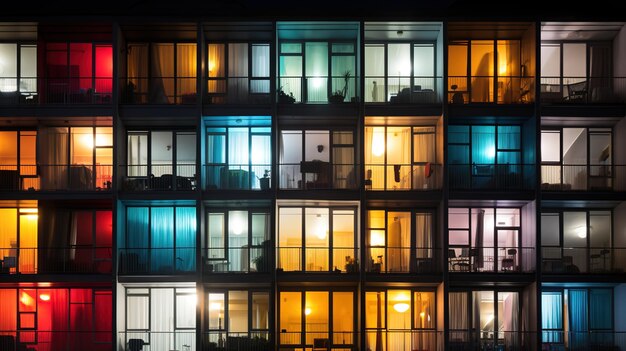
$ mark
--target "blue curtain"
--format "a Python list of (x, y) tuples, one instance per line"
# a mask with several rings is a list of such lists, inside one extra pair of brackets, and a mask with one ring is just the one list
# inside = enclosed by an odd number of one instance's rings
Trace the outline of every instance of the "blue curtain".
[[(206, 162), (208, 165), (206, 175), (207, 178), (205, 183), (209, 189), (214, 189), (220, 187), (220, 173), (222, 166), (219, 164), (225, 164), (226, 160), (225, 150), (225, 141), (226, 137), (225, 134), (209, 134), (206, 140), (207, 145)], [(225, 133), (226, 128), (207, 128), (207, 133), (215, 133), (220, 132)]]
[[(145, 265), (148, 259), (149, 237), (148, 222), (149, 224), (149, 211), (147, 207), (128, 207), (126, 217), (126, 238), (127, 256), (130, 261), (130, 254), (137, 258), (137, 262), (128, 261), (128, 264), (133, 265)], [(139, 267), (129, 267), (129, 269), (139, 269)]]
[(585, 350), (587, 345), (588, 319), (588, 309), (587, 290), (569, 290), (568, 301), (569, 324), (570, 338), (570, 350)]
[(171, 273), (173, 270), (174, 255), (173, 254), (173, 240), (174, 236), (173, 209), (172, 207), (153, 207), (151, 210), (151, 247), (150, 270), (154, 273)]
[(590, 300), (589, 313), (590, 329), (594, 331), (591, 335), (593, 344), (613, 344), (612, 335), (612, 331), (613, 327), (612, 318), (613, 301), (612, 303), (613, 294), (611, 289), (590, 289)]
[(176, 269), (179, 271), (191, 271), (195, 270), (195, 255), (196, 233), (196, 207), (176, 207)]
[(562, 292), (543, 292), (541, 305), (542, 307), (541, 314), (542, 338), (542, 343), (563, 343), (563, 309)]
[(495, 131), (495, 126), (472, 126), (472, 162), (478, 164), (491, 164), (495, 163), (496, 144)]
[[(521, 152), (519, 151), (521, 147), (520, 130), (520, 126), (498, 126), (498, 146), (497, 159), (497, 163), (503, 165), (508, 165), (499, 167), (507, 167), (502, 169), (504, 174), (513, 173), (520, 173), (521, 167), (517, 165), (521, 164)], [(508, 151), (501, 151), (506, 150)]]

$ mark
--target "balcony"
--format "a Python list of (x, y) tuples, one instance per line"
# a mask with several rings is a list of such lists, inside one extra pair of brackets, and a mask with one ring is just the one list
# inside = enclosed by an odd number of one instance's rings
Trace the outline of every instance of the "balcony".
[(493, 330), (478, 330), (474, 331), (456, 330), (449, 330), (448, 350), (463, 350), (482, 351), (495, 350), (504, 351), (527, 350), (535, 350), (535, 346), (537, 341), (537, 332), (503, 331), (499, 331), (495, 334)]
[(573, 77), (545, 76), (541, 78), (541, 89), (540, 98), (542, 104), (622, 104), (626, 102), (626, 77)]
[(436, 259), (438, 249), (432, 248), (393, 247), (377, 247), (371, 246), (367, 248), (370, 253), (370, 261), (365, 268), (368, 273), (408, 273), (435, 274), (441, 271), (441, 263)]
[(358, 165), (350, 164), (331, 163), (317, 160), (311, 161), (302, 161), (299, 163), (283, 163), (279, 164), (280, 181), (280, 189), (287, 189), (312, 190), (317, 189), (358, 189), (358, 174), (357, 176)]
[(272, 104), (270, 90), (270, 78), (242, 77), (228, 77), (216, 78), (212, 77), (205, 79), (208, 88), (206, 97), (205, 104)]
[(114, 346), (112, 340), (112, 331), (106, 331), (90, 330), (86, 331), (41, 331), (29, 329), (28, 331), (22, 330), (2, 330), (0, 337), (0, 348), (4, 351), (17, 351), (31, 349), (43, 350), (80, 349), (112, 349)]
[(277, 247), (277, 254), (278, 258), (277, 269), (286, 272), (315, 272), (338, 273), (349, 273), (353, 274), (358, 272), (359, 268), (358, 260), (352, 258), (358, 256), (358, 249), (351, 247), (336, 247), (332, 248), (324, 247)]
[(198, 95), (196, 91), (196, 77), (125, 77), (120, 79), (120, 102), (123, 104), (173, 104), (192, 105), (197, 103)]
[(365, 81), (366, 103), (413, 104), (438, 104), (442, 103), (441, 99), (443, 87), (443, 81), (442, 77), (428, 76), (417, 76), (413, 77), (407, 76), (365, 76)]
[(397, 164), (391, 165), (369, 164), (365, 164), (365, 180), (364, 182), (366, 190), (412, 190), (419, 191), (436, 190), (442, 188), (443, 168), (441, 164), (435, 164), (427, 163), (425, 164)]
[[(331, 103), (354, 102), (356, 98), (356, 85), (357, 79), (352, 75), (346, 79), (344, 75), (332, 76), (310, 76), (306, 77), (285, 75), (279, 77), (278, 86), (280, 89), (279, 94), (278, 103)], [(333, 94), (338, 91), (342, 91), (341, 98), (335, 99)], [(281, 98), (281, 96), (289, 96), (294, 99)], [(285, 95), (280, 94), (281, 90)]]
[(541, 332), (542, 344), (542, 350), (549, 351), (566, 351), (579, 350), (602, 351), (612, 351), (623, 350), (626, 346), (626, 332), (600, 331), (577, 332), (557, 330), (545, 330)]
[(532, 190), (534, 187), (534, 176), (535, 164), (477, 164), (449, 164), (450, 188), (454, 190), (475, 190), (479, 189), (494, 190)]
[(531, 273), (535, 271), (535, 248), (529, 247), (485, 247), (479, 248), (457, 247), (451, 247), (448, 251), (448, 268), (449, 272), (513, 273)]
[[(423, 329), (409, 330), (375, 330), (369, 329), (365, 331), (367, 350), (374, 350), (378, 349), (387, 350), (443, 350), (443, 332), (434, 330)], [(379, 343), (382, 345), (381, 348), (377, 348)], [(458, 350), (453, 348), (450, 350)]]
[(118, 333), (118, 340), (119, 350), (134, 351), (149, 351), (168, 350), (193, 351), (197, 351), (196, 342), (196, 334), (195, 329), (183, 329), (173, 332), (161, 332), (146, 330), (129, 330)]
[[(290, 332), (283, 329), (277, 336), (280, 350), (294, 349), (301, 345), (305, 345), (309, 347), (313, 347), (312, 350), (330, 350), (332, 345), (333, 350), (337, 349), (338, 350), (353, 349), (354, 345), (357, 343), (358, 333), (347, 331), (328, 331), (329, 325), (325, 323), (327, 325), (321, 325), (309, 326), (312, 328), (322, 329), (327, 331), (311, 332)], [(332, 339), (329, 337), (329, 333), (332, 334)]]
[(622, 191), (626, 190), (626, 165), (595, 165), (543, 164), (541, 167), (541, 189), (545, 191)]
[(119, 248), (119, 257), (118, 274), (123, 275), (159, 275), (182, 274), (192, 274), (195, 270), (195, 257), (196, 251), (195, 247), (175, 247), (165, 248)]
[(0, 165), (0, 190), (7, 191), (110, 191), (112, 188), (112, 165), (47, 165), (40, 164), (36, 165)]
[(208, 190), (267, 190), (271, 188), (271, 179), (269, 175), (272, 165), (268, 164), (213, 164), (204, 166), (206, 173), (206, 179), (205, 188)]
[(110, 274), (112, 270), (112, 250), (111, 246), (93, 247), (78, 246), (70, 248), (65, 247), (57, 248), (0, 248), (0, 265), (2, 274)]
[[(4, 77), (0, 79), (0, 84), (6, 88), (0, 94), (0, 105), (27, 105), (50, 104), (94, 104), (103, 105), (112, 103), (112, 81), (111, 77), (83, 77), (61, 78), (23, 77)], [(17, 83), (19, 78), (19, 90)], [(89, 86), (89, 88), (84, 88), (84, 86)]]
[[(196, 179), (196, 164), (180, 164), (170, 165), (120, 165), (120, 173), (124, 174), (121, 189), (125, 191), (135, 191), (139, 192), (148, 191), (191, 191), (196, 189), (197, 180)], [(176, 170), (176, 175), (171, 174), (173, 170)]]
[[(232, 332), (228, 332), (225, 330), (221, 330), (217, 331), (203, 332), (203, 350), (211, 351), (232, 350), (263, 351), (271, 349), (270, 342), (271, 333), (264, 331), (253, 331), (249, 333), (242, 332), (238, 333)], [(225, 324), (223, 327), (227, 327)]]
[(596, 273), (623, 274), (626, 269), (626, 248), (574, 247), (564, 247), (544, 246), (542, 249), (542, 272), (546, 274), (577, 274)]
[[(230, 248), (226, 249), (222, 248), (214, 249), (210, 248), (206, 250), (206, 257), (204, 257), (204, 273), (268, 273), (272, 271), (274, 267), (271, 259), (272, 249), (268, 244), (262, 245), (254, 245), (250, 247)], [(270, 240), (266, 242), (270, 245)]]
[(509, 104), (526, 104), (531, 103), (535, 100), (532, 92), (534, 88), (534, 78), (522, 76), (448, 76), (448, 102), (452, 104), (486, 103)]

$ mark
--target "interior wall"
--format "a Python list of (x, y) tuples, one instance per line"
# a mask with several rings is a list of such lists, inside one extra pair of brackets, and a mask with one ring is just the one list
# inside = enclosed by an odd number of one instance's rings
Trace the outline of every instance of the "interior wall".
[(443, 25), (437, 36), (436, 49), (436, 73), (437, 79), (440, 86), (436, 91), (439, 101), (444, 101), (443, 95), (445, 90), (444, 87), (443, 76), (444, 78), (444, 67), (445, 63), (444, 58), (444, 52)]
[[(619, 32), (616, 36), (613, 42), (613, 71), (615, 77), (626, 77), (626, 26), (622, 26), (621, 30)], [(623, 81), (624, 78), (621, 78), (621, 82), (619, 79), (614, 86), (614, 90), (617, 95), (621, 97), (626, 96), (626, 85)]]
[[(614, 129), (613, 147), (612, 150), (613, 164), (616, 165), (615, 170), (614, 189), (623, 191), (626, 190), (626, 137), (616, 137), (619, 136), (626, 136), (626, 118), (622, 118), (616, 125)], [(624, 35), (626, 42), (626, 32)], [(624, 58), (626, 61), (626, 56)]]
[[(626, 283), (618, 284), (614, 289), (614, 327), (616, 332), (626, 332)], [(621, 340), (622, 344), (620, 349), (623, 349), (626, 345), (624, 345), (625, 341), (623, 337), (619, 338), (616, 338), (616, 341)]]
[(536, 201), (532, 201), (521, 208), (522, 236), (522, 248), (535, 248), (534, 250), (526, 249), (522, 249), (522, 270), (534, 270), (536, 265), (536, 255), (538, 251), (536, 247), (537, 227), (536, 210), (537, 212)]
[[(613, 216), (613, 248), (622, 248), (626, 247), (626, 202), (622, 202), (614, 209)], [(623, 252), (617, 252), (613, 256), (615, 268), (622, 268), (626, 272), (626, 254)]]
[[(123, 331), (126, 329), (125, 322), (125, 311), (126, 307), (125, 305), (126, 301), (125, 296), (125, 289), (123, 285), (118, 282), (115, 287), (116, 293), (115, 303), (116, 307), (116, 332)], [(117, 350), (125, 350), (126, 348), (124, 337), (117, 337)]]
[[(536, 59), (537, 55), (536, 50), (536, 25), (532, 24), (524, 33), (522, 37), (521, 44), (521, 65), (525, 66), (525, 76), (530, 77), (534, 77), (536, 74)], [(535, 91), (535, 84), (529, 84), (530, 92), (531, 96), (534, 101)]]

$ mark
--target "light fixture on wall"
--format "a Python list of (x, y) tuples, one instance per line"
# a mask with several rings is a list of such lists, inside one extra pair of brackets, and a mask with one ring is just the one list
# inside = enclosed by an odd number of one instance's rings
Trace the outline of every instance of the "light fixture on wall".
[(169, 151), (171, 150), (171, 145), (166, 145), (166, 150)]
[(375, 127), (374, 129), (373, 127), (372, 138), (372, 154), (377, 157), (379, 157), (383, 155), (385, 151), (385, 147), (384, 128), (382, 127)]
[(587, 234), (587, 230), (586, 230), (585, 226), (581, 225), (582, 226), (578, 226), (575, 230), (577, 236), (582, 239), (586, 238)]

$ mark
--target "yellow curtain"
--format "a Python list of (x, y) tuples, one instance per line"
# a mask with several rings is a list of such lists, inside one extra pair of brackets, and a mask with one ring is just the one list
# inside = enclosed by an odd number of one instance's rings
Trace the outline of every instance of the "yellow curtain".
[(19, 270), (23, 273), (37, 273), (37, 254), (36, 250), (37, 246), (37, 233), (38, 215), (35, 213), (28, 213), (26, 214), (20, 214), (19, 218), (20, 226), (20, 242), (19, 246), (21, 250), (19, 258)]
[(177, 44), (177, 80), (178, 78), (177, 87), (177, 96), (181, 96), (187, 94), (196, 94), (197, 60), (197, 48), (196, 44)]
[(224, 62), (225, 58), (224, 54), (225, 52), (225, 44), (208, 44), (208, 77), (210, 78), (208, 82), (208, 93), (225, 93), (225, 88), (226, 86), (224, 81), (216, 78), (225, 78), (225, 66)]
[[(148, 91), (148, 44), (128, 44), (128, 50), (127, 67), (128, 82), (134, 84), (134, 91), (137, 96), (145, 96)], [(138, 101), (142, 103), (146, 101)]]

